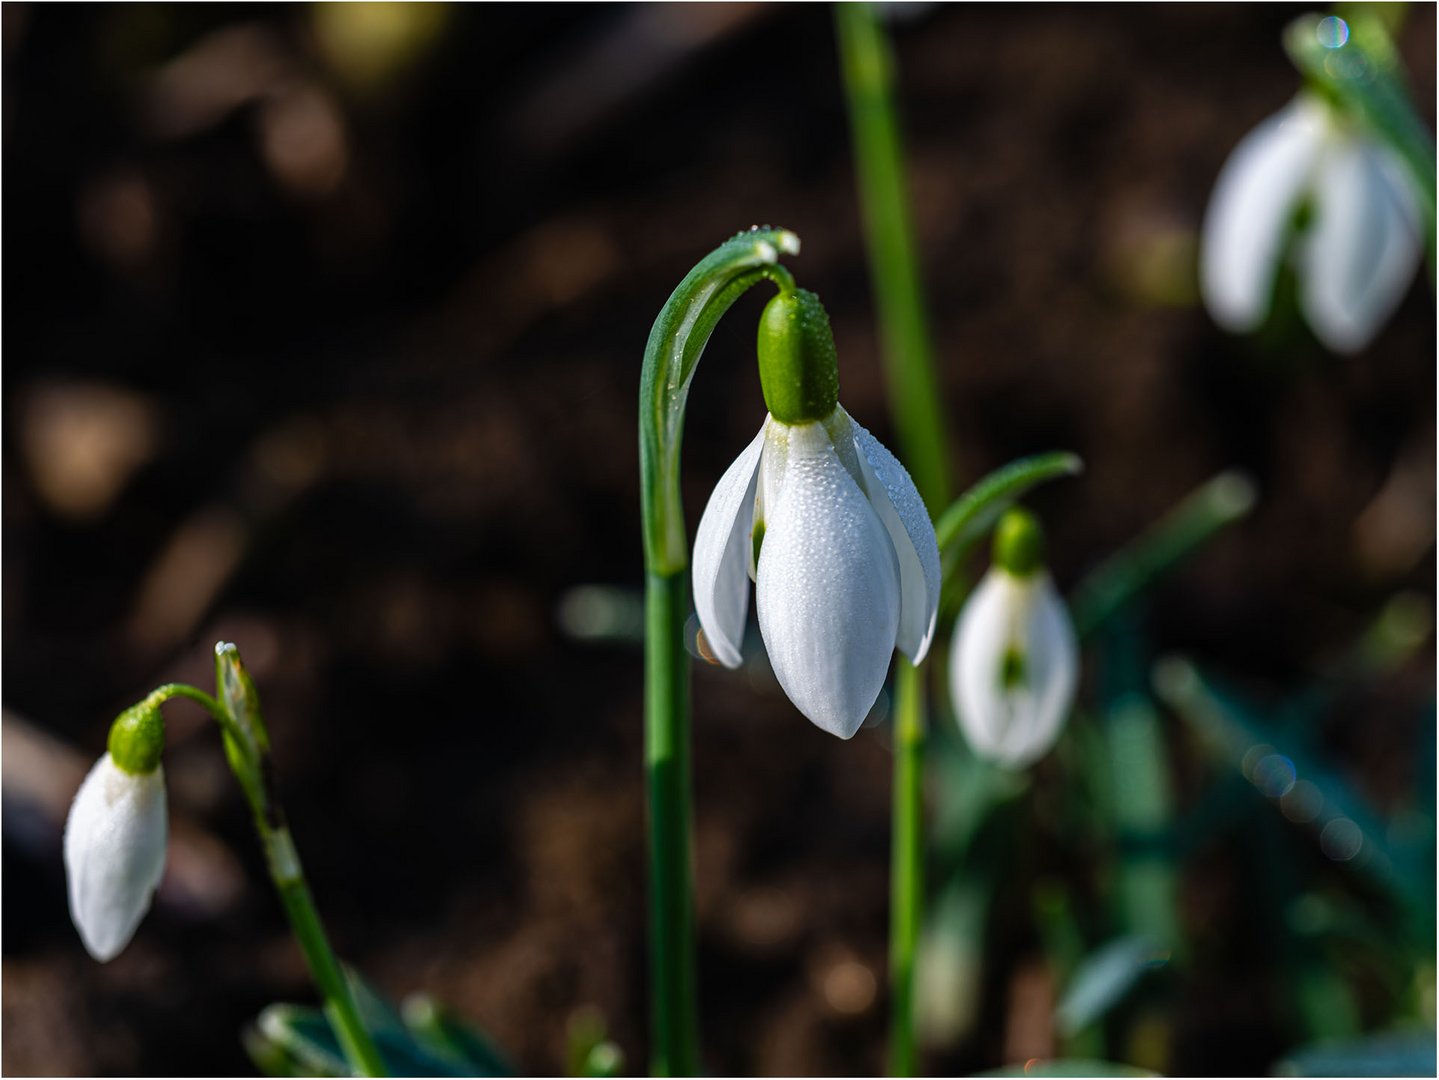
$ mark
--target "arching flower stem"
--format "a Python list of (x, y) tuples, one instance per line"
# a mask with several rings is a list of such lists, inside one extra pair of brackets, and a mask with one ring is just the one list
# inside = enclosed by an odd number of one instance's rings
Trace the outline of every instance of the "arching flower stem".
[(281, 803), (266, 730), (259, 708), (258, 696), (233, 644), (221, 643), (216, 646), (217, 698), (183, 682), (160, 686), (148, 696), (147, 703), (156, 706), (172, 698), (185, 698), (202, 706), (219, 725), (225, 745), (227, 759), (249, 802), (268, 868), (283, 907), (324, 1002), (324, 1010), (339, 1043), (358, 1076), (386, 1076), (386, 1068), (373, 1039), (362, 1020), (349, 981), (333, 951), (316, 908)]
[(679, 485), (680, 449), (689, 385), (703, 350), (718, 320), (746, 290), (765, 279), (785, 292), (794, 291), (793, 277), (777, 262), (782, 254), (798, 254), (799, 238), (784, 229), (756, 228), (735, 236), (702, 260), (675, 289), (654, 323), (645, 351), (639, 398), (642, 521), (646, 569), (646, 645), (645, 742), (649, 839), (649, 892), (652, 1073), (693, 1077), (700, 1072), (696, 1002), (690, 832), (692, 795), (690, 755), (689, 660), (683, 639), (689, 609), (688, 549)]

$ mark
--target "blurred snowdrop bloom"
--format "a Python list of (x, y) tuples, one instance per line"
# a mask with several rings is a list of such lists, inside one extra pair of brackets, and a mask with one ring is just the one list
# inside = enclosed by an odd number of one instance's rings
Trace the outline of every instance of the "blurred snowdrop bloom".
[(1040, 559), (1040, 533), (1032, 516), (1022, 510), (1011, 510), (996, 529), (994, 565), (966, 602), (952, 640), (949, 672), (952, 698), (963, 734), (976, 754), (1010, 768), (1022, 768), (1045, 754), (1057, 740), (1074, 699), (1078, 675), (1077, 639), (1066, 609)]
[(1326, 102), (1305, 92), (1242, 139), (1221, 170), (1204, 220), (1201, 258), (1201, 289), (1212, 318), (1237, 334), (1258, 329), (1269, 313), (1277, 274), (1290, 243), (1303, 312), (1315, 334), (1334, 352), (1355, 353), (1366, 346), (1402, 299), (1419, 263), (1421, 246), (1419, 203), (1408, 173), (1393, 152), (1349, 123)]
[(121, 715), (112, 729), (109, 749), (85, 778), (70, 808), (64, 836), (64, 854), (71, 916), (89, 954), (102, 963), (118, 955), (129, 942), (147, 910), (164, 871), (167, 840), (166, 794), (158, 747), (151, 734), (160, 717), (152, 708), (148, 717), (133, 717), (143, 706)]
[(777, 296), (766, 310), (760, 333), (760, 369), (770, 413), (757, 436), (723, 475), (707, 505), (696, 536), (692, 576), (698, 620), (715, 657), (728, 668), (740, 665), (750, 580), (754, 580), (758, 620), (768, 656), (780, 684), (796, 707), (817, 726), (845, 740), (855, 735), (879, 695), (895, 648), (917, 663), (926, 655), (934, 632), (940, 589), (940, 565), (934, 529), (914, 483), (897, 459), (837, 403), (837, 376), (827, 317), (813, 294), (799, 290)]

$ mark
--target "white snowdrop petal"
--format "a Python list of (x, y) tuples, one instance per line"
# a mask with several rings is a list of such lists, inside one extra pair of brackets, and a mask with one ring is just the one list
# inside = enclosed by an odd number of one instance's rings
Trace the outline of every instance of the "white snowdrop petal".
[(1301, 249), (1301, 297), (1308, 322), (1323, 342), (1335, 352), (1353, 353), (1365, 348), (1401, 301), (1419, 264), (1421, 242), (1416, 224), (1417, 210), (1403, 168), (1385, 160), (1383, 148), (1356, 134), (1331, 140), (1320, 161), (1314, 181), (1315, 222)]
[(1037, 759), (1052, 747), (1060, 735), (1075, 697), (1079, 673), (1077, 640), (1069, 615), (1049, 576), (1043, 573), (1037, 582), (1030, 624), (1030, 645), (1027, 658), (1029, 680), (1036, 697), (1036, 713), (1030, 739), (1025, 749), (1029, 760)]
[(162, 768), (140, 776), (120, 770), (108, 753), (100, 759), (85, 778), (71, 806), (66, 825), (64, 851), (71, 917), (89, 953), (102, 963), (113, 958), (128, 944), (147, 909), (163, 875), (167, 838), (166, 796)]
[(1257, 329), (1269, 311), (1276, 274), (1294, 212), (1306, 190), (1329, 123), (1326, 106), (1303, 95), (1279, 113), (1267, 119), (1240, 141), (1222, 167), (1207, 209), (1202, 230), (1200, 284), (1206, 307), (1216, 322), (1235, 333)]
[(940, 597), (941, 579), (940, 559), (934, 529), (928, 511), (909, 474), (889, 450), (860, 425), (851, 422), (870, 502), (894, 545), (900, 572), (901, 604), (897, 646), (916, 665), (923, 660), (933, 639)]
[(890, 538), (858, 485), (844, 467), (821, 424), (787, 427), (788, 451), (784, 481), (765, 512), (766, 530), (760, 553), (756, 586), (758, 617), (769, 658), (781, 686), (798, 709), (817, 726), (846, 740), (855, 734), (881, 691), (895, 644), (900, 608), (899, 571)]
[[(991, 569), (967, 602), (952, 642), (950, 670), (951, 692), (963, 733), (977, 754), (1012, 768), (1024, 767), (1046, 753), (1059, 737), (1074, 697), (1078, 674), (1077, 644), (1069, 617), (1047, 574), (1019, 579), (998, 568)], [(1022, 658), (1023, 676), (1014, 686), (1005, 686), (1006, 657), (1012, 652)]]
[(1008, 575), (991, 569), (968, 598), (952, 637), (950, 669), (951, 695), (961, 729), (973, 749), (983, 757), (994, 757), (1000, 750), (1012, 716), (1002, 696), (999, 677), (1007, 644), (1006, 612), (1010, 609), (1014, 580)]
[(698, 527), (693, 555), (692, 584), (698, 621), (716, 657), (730, 669), (741, 664), (741, 650), (748, 607), (750, 543), (758, 470), (765, 439), (764, 427), (724, 473), (709, 500)]

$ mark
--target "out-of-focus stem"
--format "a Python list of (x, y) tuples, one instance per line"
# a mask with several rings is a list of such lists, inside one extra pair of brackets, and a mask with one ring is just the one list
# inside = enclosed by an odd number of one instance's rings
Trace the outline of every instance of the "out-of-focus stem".
[(924, 866), (923, 835), (923, 774), (926, 727), (924, 686), (918, 669), (901, 658), (896, 676), (896, 711), (894, 723), (894, 771), (892, 833), (890, 967), (892, 988), (891, 1075), (912, 1077), (919, 1070), (915, 1004), (917, 952), (923, 914)]
[(932, 514), (940, 512), (948, 500), (948, 443), (921, 288), (893, 98), (893, 65), (887, 41), (871, 4), (842, 2), (834, 9), (855, 154), (861, 207), (867, 231), (871, 276), (900, 454)]
[[(837, 33), (855, 152), (860, 202), (867, 231), (871, 282), (876, 305), (891, 404), (901, 455), (931, 513), (938, 513), (948, 502), (948, 444), (923, 301), (893, 101), (893, 65), (887, 41), (871, 5), (856, 3), (835, 6)], [(918, 1072), (915, 953), (923, 916), (923, 786), (926, 719), (922, 677), (904, 660), (899, 661), (895, 690), (894, 814), (892, 828), (891, 994), (892, 998), (890, 1063), (892, 1075), (907, 1076)]]

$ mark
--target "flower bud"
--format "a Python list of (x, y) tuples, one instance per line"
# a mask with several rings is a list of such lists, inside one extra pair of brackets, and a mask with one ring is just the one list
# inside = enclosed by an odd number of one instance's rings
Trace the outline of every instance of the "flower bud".
[[(113, 748), (96, 763), (78, 790), (67, 819), (63, 845), (71, 916), (88, 952), (99, 962), (109, 961), (129, 943), (163, 875), (167, 840), (166, 792), (157, 750), (153, 758), (155, 723), (141, 711), (158, 716), (158, 709), (138, 707), (121, 714), (112, 728), (111, 745), (127, 756), (128, 766), (118, 763)], [(148, 761), (151, 768), (139, 772), (130, 767)]]
[(970, 596), (960, 616), (952, 642), (949, 672), (952, 698), (962, 732), (977, 755), (1014, 769), (1024, 767), (1047, 752), (1058, 738), (1073, 702), (1078, 678), (1078, 644), (1068, 613), (1041, 561), (1041, 531), (1031, 514), (1011, 509), (996, 528), (993, 567)]

